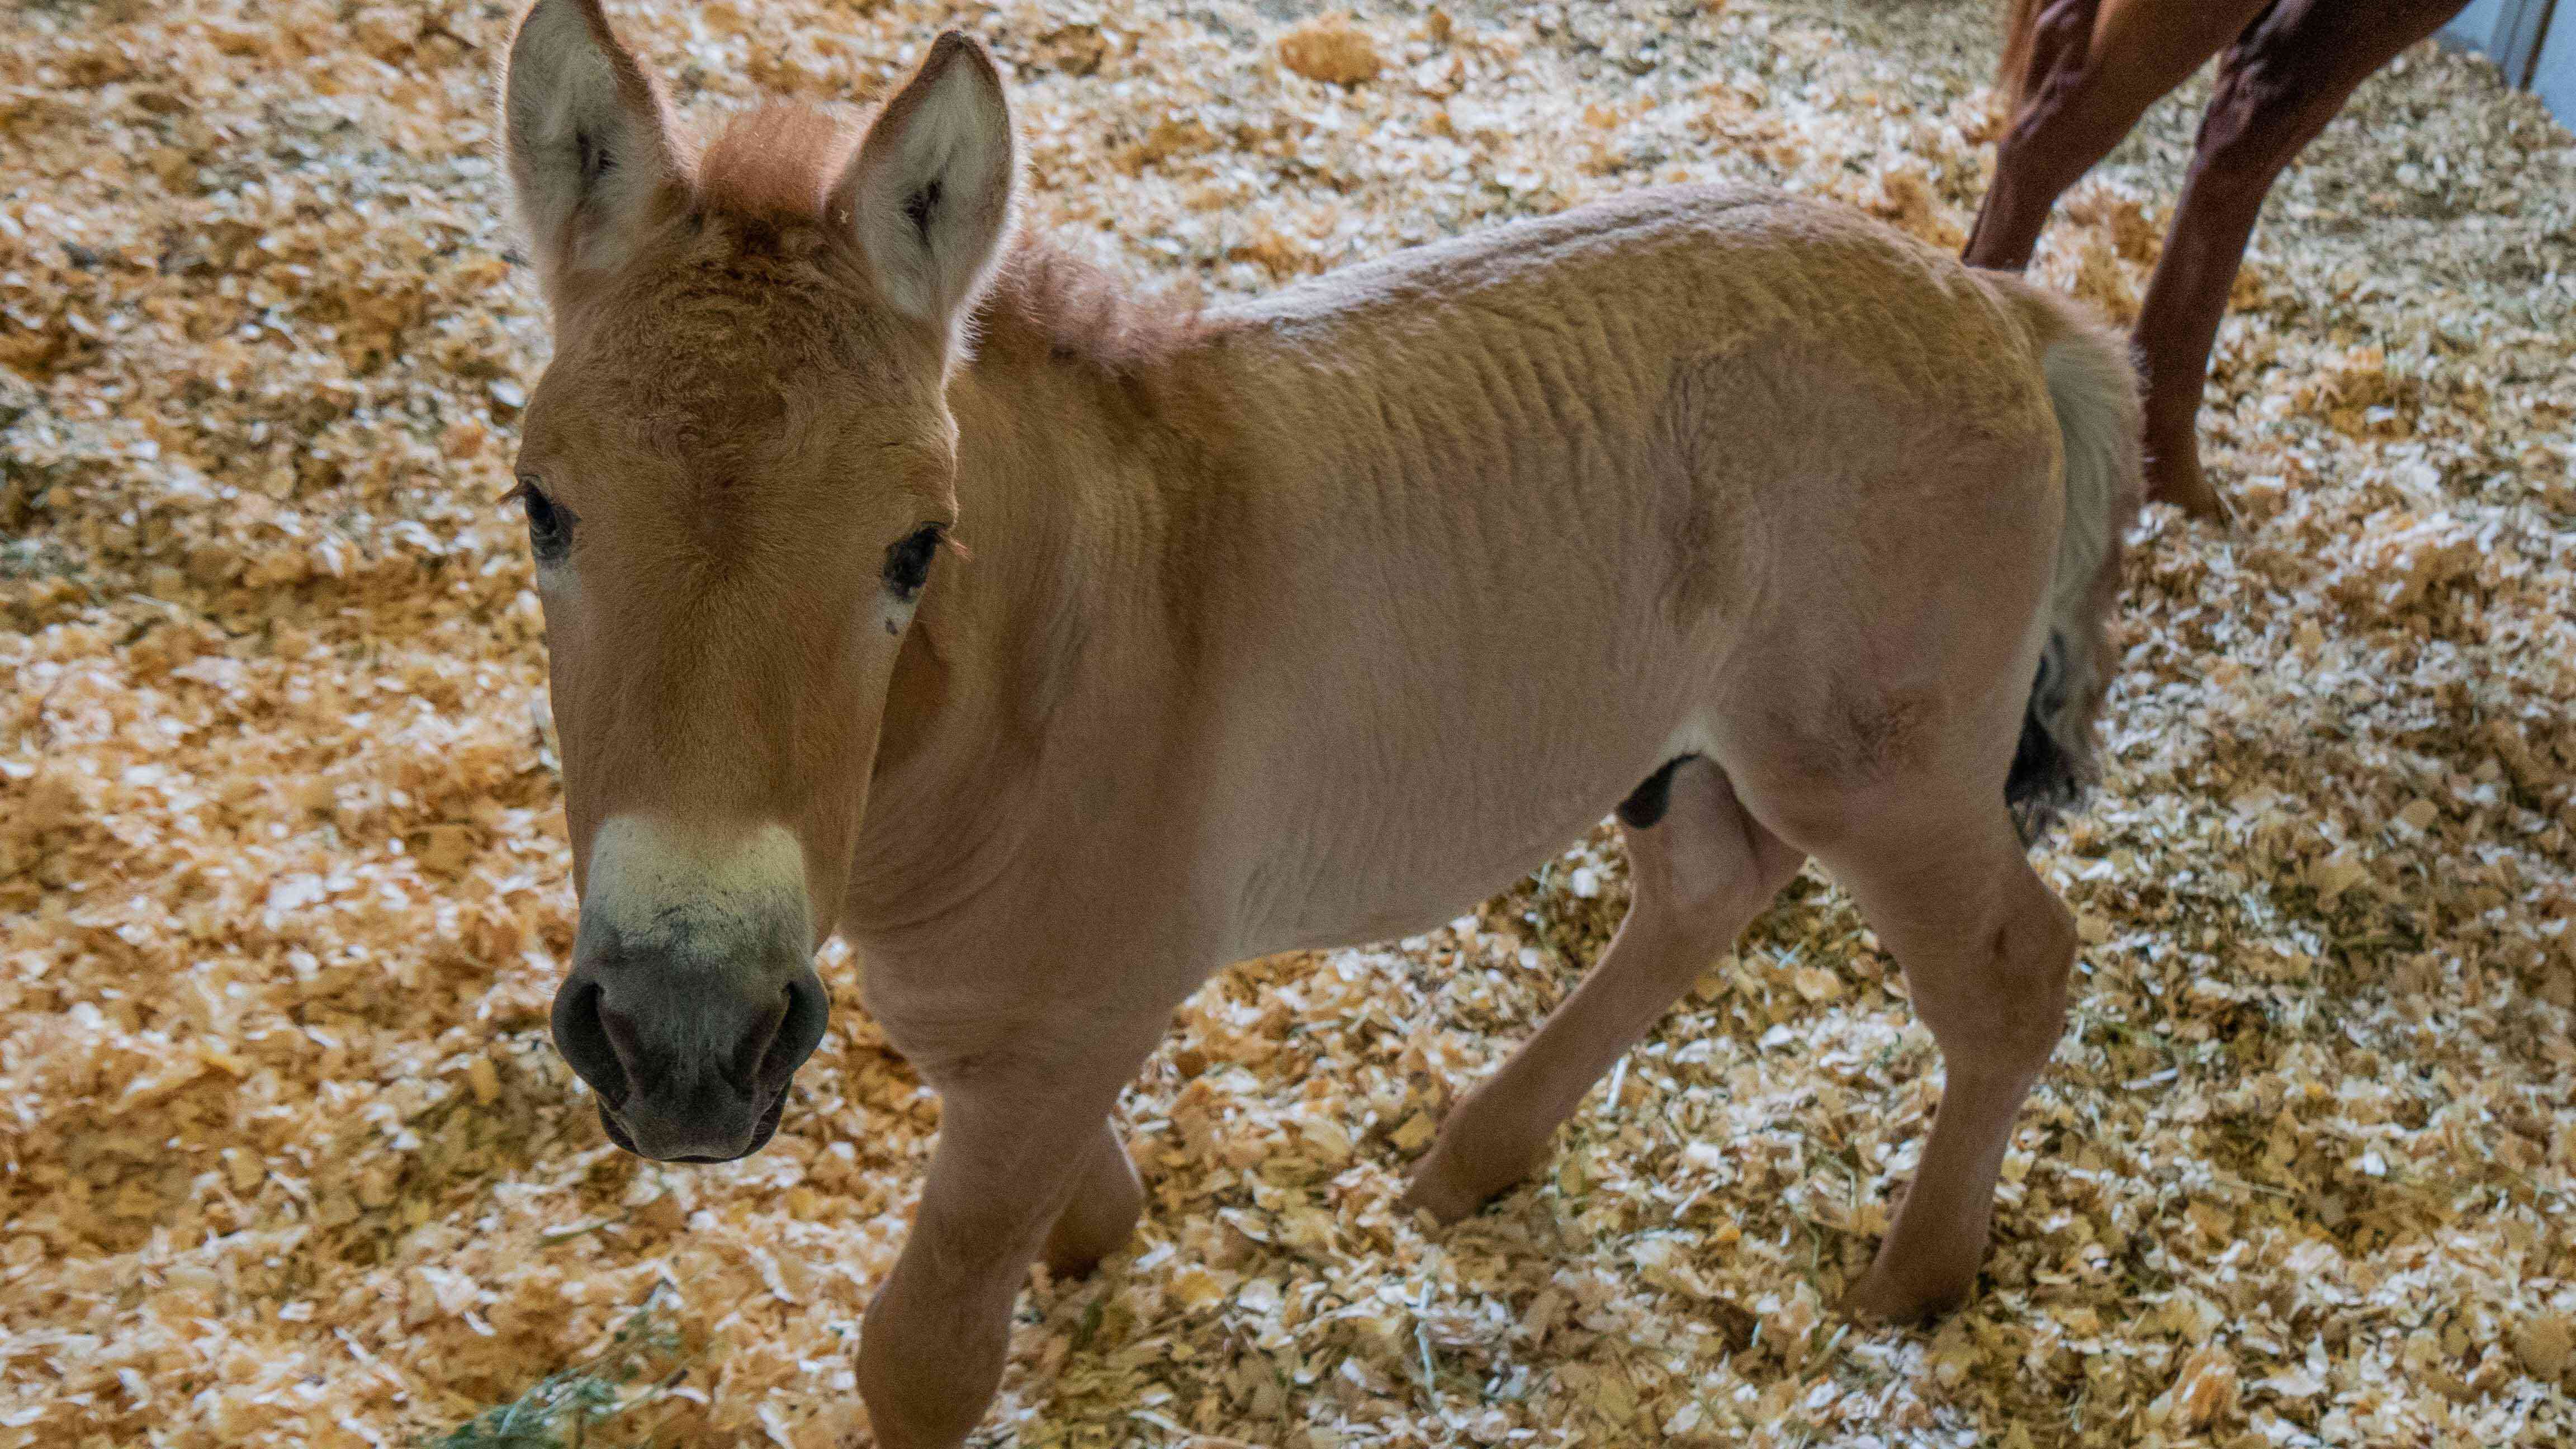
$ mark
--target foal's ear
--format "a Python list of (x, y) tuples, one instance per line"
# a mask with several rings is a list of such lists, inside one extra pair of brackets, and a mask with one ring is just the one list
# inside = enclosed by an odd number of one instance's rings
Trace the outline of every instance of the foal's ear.
[(959, 31), (943, 32), (910, 80), (885, 105), (830, 195), (831, 216), (854, 229), (881, 290), (901, 310), (949, 334), (981, 290), (1008, 229), (1015, 185), (1015, 140), (1000, 74), (983, 45)]
[(615, 36), (598, 0), (536, 0), (519, 24), (509, 57), (504, 88), (505, 147), (515, 206), (550, 299), (577, 273), (613, 267), (624, 259), (662, 193), (682, 178), (660, 91)]

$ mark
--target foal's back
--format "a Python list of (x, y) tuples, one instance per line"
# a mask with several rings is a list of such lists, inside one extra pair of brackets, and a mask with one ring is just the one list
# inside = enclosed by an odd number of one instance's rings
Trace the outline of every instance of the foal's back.
[[(2056, 425), (2021, 304), (1949, 259), (1848, 211), (1751, 189), (1656, 190), (1403, 253), (1223, 313), (1207, 356), (1239, 401), (1222, 451), (1233, 474), (1225, 567), (1205, 581), (1223, 754), (1216, 769), (1248, 879), (1247, 949), (1383, 936), (1417, 928), (1533, 867), (1674, 754), (1745, 754), (1834, 754), (1843, 721), (1961, 707), (2025, 647), (2056, 539)], [(1320, 869), (1320, 856), (1359, 848), (1384, 868), (1356, 877)]]

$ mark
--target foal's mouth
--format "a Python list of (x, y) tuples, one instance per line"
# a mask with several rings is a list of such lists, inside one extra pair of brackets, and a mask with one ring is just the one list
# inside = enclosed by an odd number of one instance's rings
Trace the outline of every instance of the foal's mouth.
[(713, 1164), (739, 1160), (760, 1151), (774, 1136), (780, 1124), (790, 1084), (782, 1083), (773, 1095), (758, 1121), (751, 1139), (739, 1152), (726, 1156), (704, 1155), (684, 1155), (667, 1158), (652, 1158), (640, 1152), (630, 1135), (604, 1099), (597, 1102), (598, 1114), (604, 1131), (613, 1144), (631, 1154), (651, 1160), (696, 1164)]

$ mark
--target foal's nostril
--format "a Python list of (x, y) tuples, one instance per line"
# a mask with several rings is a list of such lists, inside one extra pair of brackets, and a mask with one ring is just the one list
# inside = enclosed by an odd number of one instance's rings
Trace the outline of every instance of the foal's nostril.
[(760, 1073), (772, 1045), (777, 1040), (780, 1026), (788, 1013), (791, 997), (783, 990), (778, 998), (755, 1017), (751, 1026), (737, 1045), (733, 1057), (726, 1070), (726, 1077), (736, 1088), (748, 1094), (761, 1090)]
[(786, 985), (784, 1012), (758, 1061), (757, 1084), (763, 1089), (774, 1091), (782, 1087), (797, 1068), (812, 1054), (823, 1036), (828, 1021), (829, 1001), (818, 977), (809, 967)]
[(813, 1052), (825, 1030), (829, 1001), (811, 965), (793, 965), (787, 979), (709, 980), (711, 973), (672, 968), (662, 962), (621, 959), (609, 964), (615, 978), (605, 982), (578, 968), (558, 992), (553, 1015), (554, 1036), (565, 1058), (596, 1092), (611, 1140), (641, 1155), (668, 1161), (720, 1161), (754, 1151), (776, 1132), (793, 1072)]
[(557, 993), (550, 1024), (559, 1049), (576, 1072), (612, 1107), (621, 1104), (629, 1093), (630, 1079), (619, 1047), (612, 1041), (604, 1015), (599, 985), (576, 977)]
[(641, 1081), (647, 1077), (645, 1051), (634, 1019), (606, 1004), (604, 995), (595, 1010), (596, 1019), (612, 1054), (611, 1061), (619, 1068), (620, 1082)]

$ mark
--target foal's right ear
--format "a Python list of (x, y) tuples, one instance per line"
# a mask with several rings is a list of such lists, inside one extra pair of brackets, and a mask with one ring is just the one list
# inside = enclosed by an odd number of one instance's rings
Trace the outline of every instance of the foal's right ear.
[(613, 267), (625, 258), (661, 195), (682, 176), (659, 90), (615, 35), (598, 0), (536, 0), (521, 20), (509, 56), (504, 87), (505, 148), (515, 207), (550, 300), (559, 300), (567, 280), (580, 273)]

